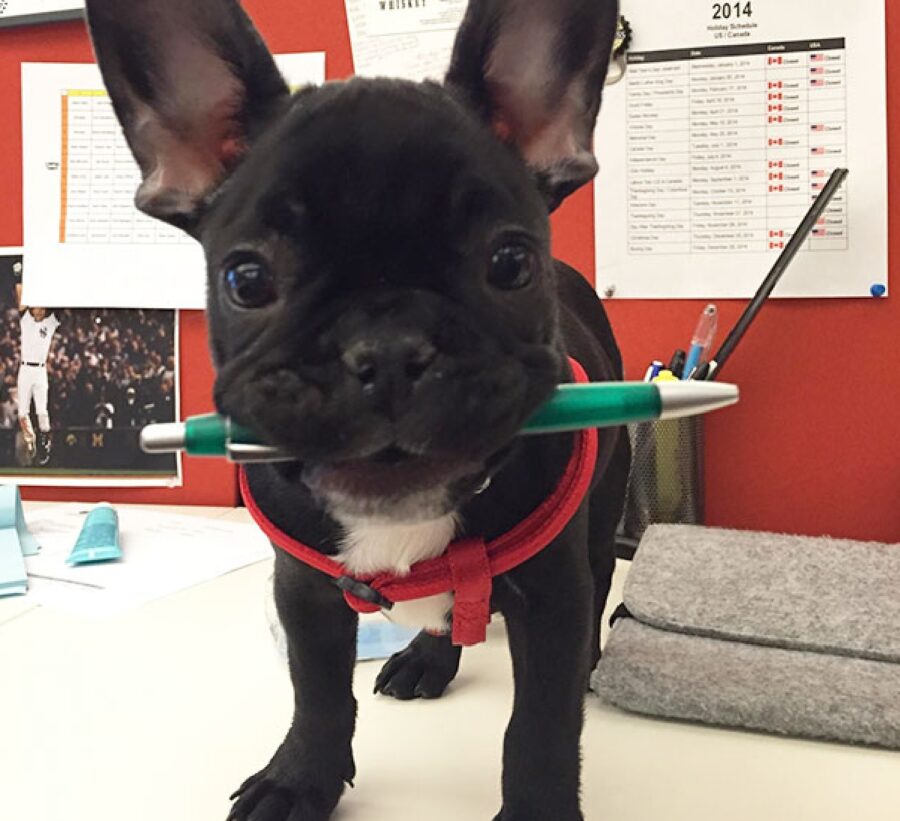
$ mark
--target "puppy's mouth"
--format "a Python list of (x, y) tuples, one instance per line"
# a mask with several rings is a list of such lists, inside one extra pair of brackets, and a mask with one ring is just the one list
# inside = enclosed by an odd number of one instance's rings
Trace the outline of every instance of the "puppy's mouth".
[(396, 445), (390, 445), (364, 458), (356, 458), (327, 463), (306, 465), (303, 474), (304, 481), (315, 493), (323, 495), (373, 499), (407, 497), (419, 493), (449, 486), (462, 479), (482, 473), (485, 465), (477, 461), (453, 455), (424, 455), (412, 453)]

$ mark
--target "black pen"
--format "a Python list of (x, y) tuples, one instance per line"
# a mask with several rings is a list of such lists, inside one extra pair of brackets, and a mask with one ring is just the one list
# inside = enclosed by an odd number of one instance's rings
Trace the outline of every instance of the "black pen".
[(686, 352), (681, 349), (677, 349), (672, 358), (669, 368), (673, 375), (680, 379), (683, 377), (683, 372), (686, 360)]

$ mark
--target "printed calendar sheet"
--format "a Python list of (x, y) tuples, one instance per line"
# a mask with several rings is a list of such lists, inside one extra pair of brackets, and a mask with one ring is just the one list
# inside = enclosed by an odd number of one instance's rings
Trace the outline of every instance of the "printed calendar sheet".
[(733, 2), (625, 0), (621, 9), (635, 30), (624, 80), (607, 88), (596, 141), (601, 170), (596, 186), (598, 290), (608, 296), (630, 298), (703, 298), (748, 297), (755, 291), (835, 167), (848, 167), (851, 175), (818, 222), (775, 294), (782, 296), (868, 296), (873, 285), (887, 285), (884, 7), (880, 0), (859, 0), (852, 15), (837, 5), (801, 0), (789, 4), (766, 0)]
[[(133, 204), (141, 176), (120, 129), (96, 64), (23, 64), (23, 198), (26, 271), (23, 298), (30, 305), (63, 305), (67, 307), (123, 307), (204, 309), (206, 274), (201, 246), (178, 230), (140, 213)], [(325, 54), (278, 55), (277, 62), (291, 86), (325, 82)]]

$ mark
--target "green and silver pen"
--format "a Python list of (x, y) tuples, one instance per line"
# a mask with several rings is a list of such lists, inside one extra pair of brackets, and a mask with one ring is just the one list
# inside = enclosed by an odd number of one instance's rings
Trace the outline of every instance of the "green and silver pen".
[[(735, 404), (739, 399), (738, 387), (731, 384), (699, 381), (650, 383), (643, 382), (568, 384), (557, 387), (556, 392), (523, 427), (522, 434), (542, 434), (571, 431), (588, 428), (611, 427), (629, 423), (678, 418), (703, 414)], [(250, 431), (222, 416), (211, 414), (188, 418), (185, 422), (147, 425), (141, 432), (140, 443), (146, 453), (184, 452), (195, 456), (225, 457), (237, 463), (290, 461), (294, 458), (279, 448), (261, 444)]]

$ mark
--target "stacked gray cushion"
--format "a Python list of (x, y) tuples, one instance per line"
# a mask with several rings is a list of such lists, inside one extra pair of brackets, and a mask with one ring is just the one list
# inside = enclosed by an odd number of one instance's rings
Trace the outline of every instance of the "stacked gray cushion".
[(645, 533), (626, 582), (624, 603), (632, 615), (615, 623), (592, 681), (595, 691), (607, 702), (640, 713), (805, 736), (900, 748), (900, 546), (657, 524)]

